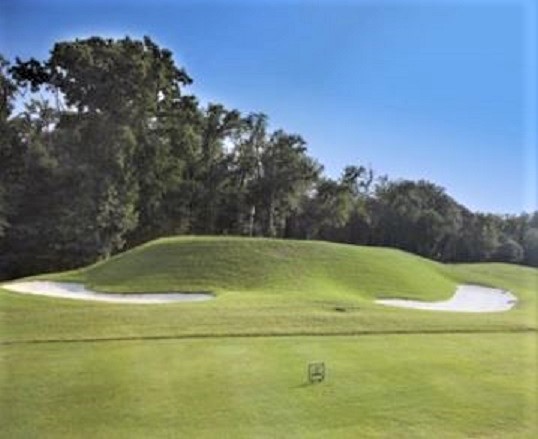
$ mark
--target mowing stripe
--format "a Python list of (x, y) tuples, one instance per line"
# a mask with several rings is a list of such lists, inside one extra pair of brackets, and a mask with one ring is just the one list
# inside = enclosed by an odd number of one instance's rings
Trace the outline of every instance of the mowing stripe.
[(274, 333), (240, 333), (218, 334), (200, 334), (137, 336), (90, 338), (62, 339), (41, 339), (19, 340), (10, 340), (0, 341), (0, 346), (32, 344), (73, 343), (95, 343), (127, 341), (183, 340), (208, 339), (239, 338), (268, 338), (301, 337), (339, 337), (346, 336), (350, 337), (404, 335), (437, 335), (480, 334), (498, 334), (525, 333), (538, 332), (537, 328), (524, 327), (524, 328), (503, 329), (465, 330), (467, 329), (444, 330), (410, 330), (368, 331), (316, 333), (308, 332)]

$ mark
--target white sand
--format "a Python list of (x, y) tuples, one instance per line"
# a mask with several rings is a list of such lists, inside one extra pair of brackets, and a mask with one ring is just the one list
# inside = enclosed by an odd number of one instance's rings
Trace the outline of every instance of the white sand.
[(122, 294), (100, 293), (85, 288), (83, 284), (47, 281), (24, 281), (5, 284), (1, 285), (2, 288), (19, 293), (80, 300), (87, 300), (117, 303), (142, 304), (159, 304), (175, 302), (182, 302), (205, 301), (214, 298), (212, 294), (196, 293), (163, 293), (141, 294)]
[[(100, 293), (85, 288), (83, 284), (47, 281), (25, 281), (3, 284), (2, 288), (19, 293), (80, 300), (89, 300), (116, 303), (145, 304), (157, 304), (177, 302), (191, 302), (211, 300), (215, 296), (204, 293), (167, 293), (137, 294), (122, 294)], [(508, 291), (471, 285), (461, 285), (457, 289), (453, 297), (445, 301), (434, 302), (400, 299), (378, 299), (376, 303), (389, 306), (438, 311), (467, 312), (498, 312), (510, 310), (517, 303), (517, 298)]]
[(450, 300), (434, 302), (426, 302), (413, 300), (399, 299), (384, 299), (376, 300), (376, 303), (391, 306), (416, 309), (438, 311), (467, 312), (498, 312), (510, 310), (518, 300), (512, 293), (503, 290), (471, 285), (460, 285)]

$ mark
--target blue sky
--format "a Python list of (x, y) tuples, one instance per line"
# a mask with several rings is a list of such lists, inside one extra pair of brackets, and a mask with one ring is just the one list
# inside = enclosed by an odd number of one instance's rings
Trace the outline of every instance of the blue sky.
[(15, 56), (45, 58), (55, 41), (98, 35), (115, 37), (147, 35), (174, 52), (178, 64), (184, 66), (195, 82), (188, 90), (206, 102), (215, 101), (246, 112), (260, 111), (269, 115), (272, 127), (299, 133), (308, 141), (310, 153), (324, 165), (327, 174), (335, 178), (346, 164), (369, 164), (379, 173), (394, 178), (428, 179), (446, 188), (448, 193), (473, 210), (512, 214), (536, 209), (536, 137), (536, 6), (533, 0), (506, 0), (320, 1), (304, 0), (242, 1), (116, 1), (0, 0), (0, 52), (10, 58)]

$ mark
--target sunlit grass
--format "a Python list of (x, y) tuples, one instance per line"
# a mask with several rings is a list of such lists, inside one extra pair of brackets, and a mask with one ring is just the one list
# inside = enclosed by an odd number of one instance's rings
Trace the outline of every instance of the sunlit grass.
[[(0, 437), (116, 437), (235, 437), (294, 437), (525, 438), (536, 438), (536, 353), (537, 269), (503, 264), (443, 265), (396, 250), (322, 243), (257, 239), (187, 237), (162, 239), (82, 270), (40, 277), (81, 282), (102, 291), (214, 291), (216, 299), (208, 302), (159, 305), (125, 305), (57, 299), (19, 294), (0, 289)], [(476, 283), (511, 290), (520, 300), (510, 312), (479, 314), (435, 312), (384, 307), (373, 303), (376, 297), (396, 296), (435, 301), (450, 296), (459, 283)], [(328, 381), (318, 385), (306, 384), (306, 363), (322, 359), (328, 366)]]
[[(101, 338), (153, 336), (254, 334), (310, 334), (406, 331), (524, 330), (536, 328), (536, 285), (538, 270), (507, 264), (443, 265), (396, 250), (312, 242), (231, 238), (187, 238), (158, 240), (109, 260), (78, 271), (43, 277), (83, 282), (96, 289), (110, 291), (214, 291), (218, 297), (210, 302), (160, 305), (117, 305), (29, 296), (0, 291), (0, 337), (5, 340), (64, 338)], [(439, 300), (452, 295), (458, 283), (466, 282), (484, 284), (512, 290), (520, 300), (515, 309), (507, 313), (479, 314), (441, 313), (385, 307), (374, 303), (374, 297), (405, 297), (427, 300)]]
[[(254, 437), (318, 438), (374, 437), (443, 438), (447, 437), (536, 438), (536, 334), (470, 335), (408, 335), (359, 337), (238, 339), (80, 343), (4, 347), (0, 352), (2, 376), (0, 383), (0, 436), (12, 438), (43, 437), (113, 437), (117, 438), (160, 437), (212, 438), (217, 437), (249, 438)], [(306, 371), (308, 361), (323, 360), (327, 366), (327, 381), (314, 385), (307, 384)]]

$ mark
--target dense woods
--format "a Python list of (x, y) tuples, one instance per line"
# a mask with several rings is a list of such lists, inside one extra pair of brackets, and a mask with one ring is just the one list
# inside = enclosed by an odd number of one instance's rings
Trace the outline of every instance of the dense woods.
[[(305, 140), (298, 134), (270, 130), (268, 116), (258, 113), (245, 114), (216, 103), (201, 106), (194, 95), (185, 94), (185, 87), (193, 81), (185, 71), (174, 64), (173, 55), (150, 40), (92, 38), (55, 44), (47, 60), (0, 60), (0, 279), (71, 268), (92, 262), (157, 237), (176, 234), (222, 234), (328, 240), (354, 244), (396, 247), (441, 261), (500, 261), (538, 266), (538, 213), (504, 216), (472, 212), (447, 195), (443, 188), (426, 181), (390, 180), (357, 163), (347, 166), (336, 180), (323, 175), (323, 168), (308, 152)], [(24, 100), (24, 108), (15, 112), (15, 104)]]

